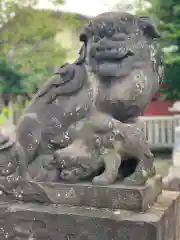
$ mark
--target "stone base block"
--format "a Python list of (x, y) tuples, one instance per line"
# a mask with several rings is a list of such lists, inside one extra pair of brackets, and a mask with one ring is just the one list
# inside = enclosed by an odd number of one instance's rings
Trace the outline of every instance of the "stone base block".
[(120, 209), (131, 210), (141, 212), (146, 211), (154, 202), (162, 191), (162, 177), (158, 175), (148, 180), (144, 186), (128, 186), (118, 183), (112, 185), (104, 186), (94, 185), (90, 183), (65, 184), (61, 183), (42, 183), (43, 188), (47, 191), (50, 197), (52, 202), (56, 204), (67, 204), (75, 206), (93, 207), (98, 208)]
[(116, 210), (92, 208), (62, 205), (56, 205), (46, 206), (38, 204), (21, 203), (0, 203), (0, 240), (6, 239), (11, 240), (37, 239), (38, 240), (93, 240), (132, 240), (136, 239), (141, 240), (180, 240), (180, 195), (176, 192), (163, 191), (163, 193), (158, 198), (155, 204), (145, 213), (139, 213), (123, 210)]
[(163, 188), (164, 190), (175, 191), (180, 191), (180, 167), (174, 166), (173, 166), (169, 168), (169, 171), (168, 176), (163, 179)]

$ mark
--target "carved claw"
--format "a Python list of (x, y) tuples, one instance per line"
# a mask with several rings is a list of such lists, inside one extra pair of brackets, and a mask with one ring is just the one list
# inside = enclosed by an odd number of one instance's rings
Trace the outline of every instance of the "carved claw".
[(129, 177), (124, 179), (123, 184), (127, 185), (128, 186), (135, 186), (144, 185), (147, 179), (142, 176), (137, 177), (131, 176)]
[(112, 176), (111, 177), (109, 176), (103, 175), (103, 174), (99, 176), (98, 176), (94, 178), (93, 177), (92, 183), (96, 185), (107, 185), (112, 184), (116, 181), (116, 177)]

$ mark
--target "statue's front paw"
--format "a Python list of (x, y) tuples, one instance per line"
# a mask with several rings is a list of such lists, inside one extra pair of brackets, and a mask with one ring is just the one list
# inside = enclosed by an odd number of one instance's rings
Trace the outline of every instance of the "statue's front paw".
[(123, 182), (124, 185), (131, 186), (140, 186), (145, 184), (146, 180), (143, 176), (141, 177), (130, 177), (132, 176), (125, 178)]
[(106, 174), (102, 174), (102, 175), (94, 177), (92, 181), (93, 184), (100, 185), (106, 185), (113, 184), (116, 180), (117, 176), (111, 176)]

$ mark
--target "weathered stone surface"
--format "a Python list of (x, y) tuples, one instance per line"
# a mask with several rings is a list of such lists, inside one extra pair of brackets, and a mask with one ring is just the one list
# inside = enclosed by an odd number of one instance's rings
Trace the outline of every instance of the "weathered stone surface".
[(0, 240), (8, 239), (19, 240), (29, 239), (46, 240), (94, 240), (132, 240), (136, 239), (141, 240), (180, 240), (180, 194), (173, 192), (169, 192), (163, 191), (162, 195), (159, 196), (156, 203), (145, 213), (136, 213), (131, 211), (119, 210), (114, 211), (107, 209), (88, 208), (80, 207), (58, 205), (56, 206), (46, 206), (37, 204), (3, 203), (0, 204)]
[(178, 193), (172, 192), (162, 192), (162, 178), (156, 175), (153, 163), (154, 158), (145, 139), (141, 125), (137, 120), (156, 93), (163, 78), (163, 63), (159, 49), (154, 40), (159, 37), (159, 33), (150, 20), (146, 17), (124, 13), (108, 12), (95, 17), (85, 28), (79, 39), (83, 42), (77, 61), (71, 64), (66, 64), (59, 68), (51, 79), (42, 86), (22, 115), (13, 135), (0, 131), (0, 239), (17, 240), (141, 240), (180, 240), (180, 198)]
[(162, 180), (161, 176), (155, 176), (147, 181), (145, 185), (139, 186), (128, 186), (118, 183), (111, 185), (106, 186), (94, 185), (90, 183), (65, 184), (53, 183), (43, 183), (42, 185), (44, 189), (48, 192), (48, 195), (53, 203), (62, 204), (68, 204), (76, 206), (94, 207), (98, 208), (121, 209), (140, 211), (140, 212), (145, 211), (152, 205), (162, 191)]
[[(54, 74), (39, 90), (21, 116), (13, 134), (0, 131), (0, 190), (11, 199), (35, 201), (46, 202), (50, 201), (48, 194), (39, 182), (62, 182), (75, 183), (83, 181), (90, 181), (94, 184), (107, 186), (121, 180), (125, 186), (145, 185), (147, 180), (155, 175), (154, 159), (138, 120), (158, 89), (163, 78), (163, 71), (164, 67), (160, 49), (154, 40), (160, 36), (156, 28), (148, 17), (116, 12), (107, 12), (97, 16), (85, 27), (80, 37), (82, 44), (78, 58), (71, 64), (64, 64)], [(124, 163), (130, 171), (126, 174), (121, 170)]]

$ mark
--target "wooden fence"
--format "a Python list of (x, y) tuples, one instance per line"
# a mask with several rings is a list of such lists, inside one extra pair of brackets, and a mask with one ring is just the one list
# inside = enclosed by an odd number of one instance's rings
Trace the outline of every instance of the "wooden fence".
[(149, 144), (152, 149), (163, 149), (167, 148), (172, 149), (174, 144), (174, 135), (175, 127), (179, 125), (180, 125), (180, 116), (178, 115), (174, 116), (155, 116), (145, 117), (147, 116), (140, 117), (140, 120), (143, 121), (144, 132), (147, 140)]

